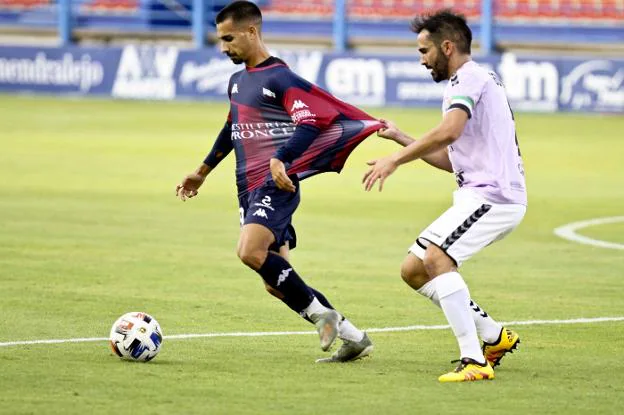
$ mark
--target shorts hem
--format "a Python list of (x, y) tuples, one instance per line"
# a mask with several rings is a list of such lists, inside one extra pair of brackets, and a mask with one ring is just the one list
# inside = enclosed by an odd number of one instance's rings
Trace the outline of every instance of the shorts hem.
[(441, 250), (452, 260), (456, 267), (459, 267), (459, 264), (457, 260), (449, 253), (447, 249), (442, 248), (439, 244), (427, 238), (423, 237), (418, 237), (416, 241), (417, 244), (422, 247), (426, 250), (427, 248), (418, 240), (422, 239), (425, 240), (439, 248)]

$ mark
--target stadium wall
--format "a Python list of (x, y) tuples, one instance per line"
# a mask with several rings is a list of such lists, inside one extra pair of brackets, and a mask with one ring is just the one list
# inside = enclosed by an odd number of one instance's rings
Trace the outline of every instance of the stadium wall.
[[(32, 93), (88, 96), (92, 95), (126, 99), (172, 100), (176, 99), (225, 100), (227, 84), (230, 75), (241, 68), (232, 64), (228, 58), (214, 50), (190, 50), (169, 46), (143, 46), (129, 45), (122, 48), (89, 48), (75, 47), (57, 48), (0, 46), (0, 93)], [(501, 55), (474, 59), (498, 72), (505, 84), (512, 106), (520, 111), (624, 113), (624, 60), (592, 57), (548, 58), (505, 53)], [(350, 103), (373, 106), (440, 107), (444, 85), (432, 82), (429, 72), (419, 64), (417, 56), (350, 53), (339, 54), (316, 51), (299, 51), (279, 50), (272, 53), (283, 58), (295, 72)]]

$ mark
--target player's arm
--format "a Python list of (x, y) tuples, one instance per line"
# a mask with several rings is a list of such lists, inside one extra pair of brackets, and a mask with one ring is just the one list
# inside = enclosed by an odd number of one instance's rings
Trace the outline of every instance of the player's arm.
[(447, 172), (453, 173), (452, 165), (450, 161), (447, 147), (445, 147), (428, 155), (421, 157), (425, 162), (432, 166)]
[(280, 74), (279, 78), (275, 79), (272, 86), (280, 98), (282, 106), (296, 124), (296, 128), (294, 134), (283, 146), (278, 149), (270, 161), (270, 166), (272, 177), (278, 187), (283, 190), (294, 192), (296, 189), (286, 172), (286, 165), (291, 163), (302, 155), (322, 132), (331, 125), (333, 121), (339, 114), (332, 103), (311, 92), (312, 84), (288, 70)]
[[(385, 179), (390, 175), (401, 165), (420, 158), (424, 158), (442, 150), (459, 138), (469, 118), (469, 113), (458, 108), (447, 112), (439, 125), (428, 132), (424, 135), (419, 140), (415, 140), (397, 152), (389, 156), (368, 162), (371, 167), (368, 172), (364, 175), (363, 181), (366, 191), (370, 190), (378, 179), (380, 182), (380, 191), (382, 190)], [(402, 142), (405, 135), (401, 132)], [(381, 130), (380, 134), (385, 134), (384, 130)]]
[(296, 189), (286, 173), (285, 164), (289, 164), (302, 155), (310, 146), (314, 140), (318, 137), (322, 130), (314, 125), (304, 123), (297, 126), (293, 135), (283, 146), (278, 149), (270, 161), (270, 166), (272, 177), (277, 186), (282, 190), (294, 192)]
[[(416, 141), (416, 140), (399, 130), (391, 121), (381, 120), (386, 127), (378, 132), (378, 136), (389, 139), (404, 147), (406, 147)], [(451, 163), (449, 158), (447, 146), (422, 157), (421, 157), (423, 161), (436, 168), (449, 172), (453, 172)]]
[(195, 171), (184, 178), (181, 183), (176, 186), (176, 195), (183, 201), (198, 195), (198, 190), (201, 186), (210, 172), (232, 151), (233, 147), (231, 140), (231, 124), (228, 119), (214, 143), (212, 148), (201, 165)]
[(231, 125), (230, 121), (227, 121), (215, 141), (211, 150), (206, 157), (202, 165), (198, 169), (197, 173), (206, 176), (211, 171), (232, 151), (233, 145), (231, 139)]

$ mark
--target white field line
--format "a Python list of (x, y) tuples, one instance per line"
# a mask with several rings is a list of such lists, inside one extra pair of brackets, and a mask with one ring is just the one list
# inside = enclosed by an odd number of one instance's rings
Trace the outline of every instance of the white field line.
[(568, 240), (579, 243), (604, 248), (617, 249), (624, 250), (624, 244), (604, 241), (591, 238), (577, 234), (575, 231), (591, 226), (614, 223), (620, 222), (624, 222), (624, 216), (618, 216), (616, 217), (611, 217), (599, 218), (571, 223), (570, 223), (554, 229), (555, 235)]
[[(286, 331), (284, 332), (241, 332), (219, 333), (189, 334), (181, 334), (164, 336), (164, 339), (182, 339), (203, 338), (226, 337), (251, 337), (274, 336), (307, 335), (317, 334), (315, 331)], [(608, 322), (617, 322), (624, 321), (624, 316), (618, 317), (581, 318), (562, 320), (533, 320), (502, 322), (500, 323), (505, 326), (538, 325), (584, 324), (590, 324)], [(0, 342), (0, 347), (31, 345), (92, 342), (107, 341), (109, 338), (99, 337), (97, 338), (80, 338), (37, 340)], [(371, 333), (376, 332), (393, 332), (427, 330), (441, 330), (451, 328), (447, 325), (411, 325), (413, 326), (376, 328), (371, 328), (364, 331)]]

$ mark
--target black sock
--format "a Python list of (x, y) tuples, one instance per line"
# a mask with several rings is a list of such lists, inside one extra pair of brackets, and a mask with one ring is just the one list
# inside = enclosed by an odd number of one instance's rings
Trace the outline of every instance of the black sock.
[(289, 307), (296, 312), (302, 315), (304, 309), (308, 307), (314, 298), (314, 293), (299, 276), (288, 262), (284, 258), (277, 254), (269, 252), (267, 257), (261, 268), (257, 271), (267, 284), (273, 288), (281, 292), (285, 297), (281, 300)]
[[(329, 302), (325, 296), (320, 292), (313, 288), (308, 286), (308, 288), (312, 291), (314, 295), (319, 301), (322, 305), (333, 310), (334, 308)], [(309, 322), (313, 324), (314, 324), (312, 320), (306, 315), (301, 316)], [(343, 319), (344, 321), (344, 316)]]
[(328, 307), (326, 308), (334, 309), (334, 308), (323, 294), (312, 287), (308, 286), (315, 296), (323, 306)]

